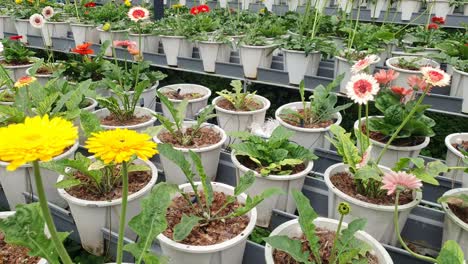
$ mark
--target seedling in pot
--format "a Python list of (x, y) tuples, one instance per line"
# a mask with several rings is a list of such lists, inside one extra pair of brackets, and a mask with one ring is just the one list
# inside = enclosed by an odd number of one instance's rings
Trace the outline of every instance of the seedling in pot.
[[(229, 102), (236, 111), (252, 111), (258, 109), (262, 107), (262, 103), (257, 101), (254, 97), (256, 93), (255, 91), (251, 93), (247, 91), (244, 93), (242, 83), (240, 80), (233, 80), (230, 84), (233, 88), (233, 92), (226, 89), (216, 93)], [(260, 107), (259, 106), (260, 103)]]
[(237, 197), (243, 193), (254, 183), (255, 179), (254, 173), (250, 171), (241, 177), (238, 185), (235, 187), (233, 195), (224, 194), (227, 196), (220, 207), (216, 210), (214, 209), (215, 193), (210, 180), (205, 173), (200, 157), (194, 151), (189, 151), (190, 158), (196, 168), (197, 173), (201, 179), (202, 191), (198, 191), (198, 187), (194, 180), (196, 173), (192, 170), (192, 165), (185, 157), (183, 151), (175, 150), (170, 144), (160, 144), (158, 147), (160, 154), (164, 156), (179, 166), (185, 175), (188, 182), (191, 186), (193, 193), (187, 193), (179, 190), (183, 198), (192, 209), (190, 214), (183, 214), (180, 221), (173, 229), (173, 240), (177, 241), (181, 241), (188, 237), (194, 228), (199, 225), (206, 225), (213, 221), (219, 221), (224, 222), (230, 219), (243, 216), (249, 212), (265, 199), (273, 195), (280, 194), (283, 192), (276, 188), (271, 188), (266, 190), (260, 195), (253, 197), (246, 196), (245, 204), (240, 204), (232, 208), (226, 212), (231, 205), (238, 201)]
[(468, 194), (461, 193), (461, 194), (443, 196), (438, 199), (438, 203), (447, 203), (454, 214), (464, 222), (468, 224)]

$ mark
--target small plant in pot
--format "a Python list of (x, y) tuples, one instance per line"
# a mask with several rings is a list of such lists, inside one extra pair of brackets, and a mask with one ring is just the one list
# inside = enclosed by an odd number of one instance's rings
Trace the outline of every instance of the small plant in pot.
[[(168, 256), (172, 263), (182, 263), (188, 259), (201, 264), (209, 264), (212, 259), (218, 259), (220, 263), (241, 263), (243, 256), (243, 249), (249, 235), (253, 230), (257, 214), (255, 207), (262, 203), (265, 199), (282, 192), (276, 188), (271, 188), (255, 196), (249, 196), (243, 193), (252, 188), (255, 178), (252, 172), (246, 173), (235, 188), (221, 183), (212, 182), (205, 172), (200, 158), (194, 151), (189, 151), (190, 161), (186, 158), (186, 154), (174, 149), (170, 144), (161, 144), (158, 151), (179, 166), (184, 173), (188, 183), (180, 185), (178, 194), (172, 197), (172, 202), (166, 213), (166, 219), (169, 227), (158, 237), (164, 255)], [(194, 166), (202, 182), (195, 182), (196, 175), (191, 166)]]
[[(273, 51), (276, 49), (277, 45), (272, 42), (255, 30), (251, 29), (252, 30), (247, 31), (240, 41), (240, 59), (242, 64), (245, 77), (253, 79), (257, 79), (257, 67), (269, 68), (271, 67)], [(257, 25), (261, 22), (257, 21), (256, 23)]]
[(273, 197), (269, 199), (257, 208), (259, 214), (257, 224), (261, 226), (268, 226), (270, 221), (272, 209), (278, 209), (292, 214), (296, 209), (292, 198), (291, 189), (302, 189), (306, 175), (312, 170), (313, 164), (312, 160), (317, 158), (310, 150), (288, 140), (295, 134), (284, 127), (280, 126), (273, 130), (270, 138), (266, 139), (253, 135), (248, 132), (234, 132), (230, 135), (240, 138), (243, 142), (230, 145), (232, 149), (231, 158), (236, 168), (237, 183), (241, 181), (242, 175), (251, 170), (254, 171), (257, 179), (252, 189), (246, 191), (250, 195), (255, 195), (269, 187), (273, 186), (284, 190), (286, 194), (281, 196)]
[(299, 218), (294, 220), (289, 221), (277, 227), (270, 236), (264, 239), (267, 244), (265, 252), (266, 264), (285, 263), (328, 263), (332, 264), (339, 263), (357, 263), (394, 264), (390, 256), (380, 243), (368, 234), (362, 231), (366, 224), (365, 218), (358, 218), (347, 224), (343, 222), (344, 216), (350, 213), (351, 209), (348, 203), (342, 202), (336, 210), (338, 210), (340, 217), (339, 221), (318, 217), (318, 215), (310, 205), (308, 198), (299, 191), (294, 190), (293, 195), (298, 208)]
[[(251, 93), (247, 91), (243, 92), (242, 82), (238, 80), (232, 80), (231, 84), (233, 91), (224, 90), (216, 93), (220, 95), (213, 100), (213, 104), (216, 110), (218, 124), (225, 132), (246, 131), (250, 131), (253, 123), (264, 124), (266, 112), (270, 106), (270, 102), (267, 98), (257, 95), (256, 92)], [(228, 145), (232, 142), (231, 137), (230, 136)]]
[(70, 20), (70, 26), (76, 46), (80, 45), (87, 42), (94, 43), (99, 43), (99, 36), (94, 19), (94, 13), (99, 8), (95, 2), (91, 1), (78, 1), (73, 3), (73, 5), (68, 5), (66, 6), (68, 13), (75, 15)]
[[(195, 121), (184, 121), (185, 113), (188, 102), (186, 98), (176, 107), (162, 94), (158, 92), (158, 96), (163, 104), (171, 114), (172, 121), (168, 118), (159, 114), (155, 114), (156, 118), (161, 122), (161, 126), (154, 128), (152, 132), (154, 139), (157, 143), (165, 143), (173, 145), (176, 149), (184, 152), (187, 158), (190, 150), (195, 152), (201, 156), (203, 166), (207, 174), (213, 181), (216, 176), (222, 145), (227, 139), (226, 133), (220, 127), (205, 122), (216, 116), (213, 113), (214, 106), (212, 105), (206, 108), (200, 113)], [(166, 157), (162, 156), (161, 160), (165, 173), (167, 181), (173, 183), (180, 184), (185, 182), (184, 172), (178, 168), (174, 166), (173, 162)]]
[[(186, 106), (185, 117), (183, 118), (191, 119), (195, 119), (199, 112), (203, 110), (208, 104), (208, 101), (211, 95), (211, 90), (207, 87), (201, 85), (184, 83), (182, 84), (177, 84), (165, 86), (158, 89), (158, 92), (162, 94), (176, 107), (177, 107), (181, 104), (183, 100), (188, 100), (188, 105)], [(173, 120), (170, 112), (163, 102), (162, 107), (162, 111), (165, 117), (170, 118), (168, 119)]]
[[(166, 17), (160, 22), (161, 32), (160, 36), (166, 58), (167, 64), (170, 66), (178, 66), (178, 61), (177, 57), (187, 57), (191, 58), (193, 51), (193, 44), (186, 37), (193, 35), (192, 29), (193, 29), (190, 25), (190, 21), (192, 18), (192, 16), (188, 14), (176, 14), (178, 15)], [(185, 16), (189, 16), (188, 18)]]
[(11, 78), (16, 81), (21, 77), (25, 76), (27, 68), (31, 67), (35, 63), (32, 57), (35, 53), (26, 47), (23, 43), (19, 41), (20, 38), (11, 37), (8, 39), (2, 39), (3, 51), (3, 57), (0, 62), (4, 68), (8, 70)]
[(201, 32), (190, 39), (197, 42), (200, 53), (200, 56), (203, 62), (204, 70), (207, 72), (215, 72), (216, 62), (222, 62), (226, 63), (229, 62), (230, 58), (231, 49), (229, 45), (232, 41), (232, 39), (226, 36), (223, 31), (219, 30), (212, 32)]
[(306, 101), (304, 81), (302, 81), (299, 87), (301, 102), (295, 102), (284, 105), (276, 110), (275, 117), (282, 126), (295, 133), (291, 138), (291, 140), (306, 148), (312, 150), (318, 147), (328, 149), (330, 144), (325, 138), (331, 124), (340, 125), (342, 118), (339, 112), (346, 109), (352, 105), (352, 103), (345, 104), (340, 106), (336, 106), (337, 100), (336, 94), (332, 91), (342, 80), (344, 76), (340, 76), (326, 87), (320, 85), (314, 89), (314, 94), (309, 97), (309, 101)]
[[(447, 135), (445, 139), (445, 144), (447, 148), (446, 163), (449, 166), (459, 166), (468, 163), (468, 133), (452, 133), (454, 134)], [(468, 187), (468, 182), (467, 171), (452, 171), (444, 175), (452, 180), (452, 189), (455, 188), (455, 181), (461, 182), (464, 188)]]
[(440, 25), (441, 23), (436, 20), (437, 23), (430, 23), (424, 26), (417, 26), (407, 30), (407, 32), (404, 36), (402, 42), (407, 45), (404, 48), (404, 52), (409, 53), (416, 54), (420, 56), (427, 56), (431, 54), (435, 54), (439, 53), (439, 50), (435, 48), (436, 44), (441, 42), (448, 37), (445, 31), (440, 30)]
[(401, 56), (399, 57), (394, 57), (387, 59), (386, 64), (387, 67), (398, 73), (397, 77), (392, 83), (393, 85), (402, 87), (406, 86), (408, 78), (413, 75), (422, 76), (421, 68), (428, 67), (439, 68), (439, 64), (433, 60), (420, 57), (410, 56)]

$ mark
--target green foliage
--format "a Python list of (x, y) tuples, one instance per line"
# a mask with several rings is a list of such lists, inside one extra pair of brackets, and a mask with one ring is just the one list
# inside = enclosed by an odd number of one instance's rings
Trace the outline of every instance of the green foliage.
[(463, 264), (464, 262), (464, 255), (462, 250), (458, 244), (454, 241), (452, 240), (448, 240), (443, 246), (437, 258), (437, 263), (440, 264)]
[(256, 92), (251, 93), (247, 91), (243, 92), (242, 82), (239, 80), (234, 80), (230, 82), (234, 92), (232, 92), (227, 90), (223, 90), (219, 92), (215, 92), (219, 95), (230, 102), (234, 107), (237, 111), (249, 111), (256, 110), (255, 108), (251, 109), (251, 103), (252, 101), (256, 101), (254, 97), (254, 96)]
[(281, 47), (287, 50), (304, 51), (306, 56), (312, 52), (319, 52), (325, 55), (331, 55), (336, 53), (336, 48), (334, 42), (321, 37), (310, 38), (302, 35), (291, 35), (287, 38), (282, 39)]
[[(424, 164), (424, 160), (421, 158), (401, 158), (397, 163), (393, 169), (395, 171), (405, 171), (414, 175), (422, 181), (434, 185), (439, 185), (438, 180), (435, 178), (442, 173), (448, 172), (449, 167), (440, 161), (435, 161)], [(412, 162), (415, 166), (410, 166)]]
[(3, 59), (7, 64), (15, 66), (17, 65), (30, 64), (32, 56), (34, 56), (35, 53), (25, 46), (22, 42), (6, 38), (2, 40), (3, 48), (4, 46), (3, 55)]
[(83, 56), (78, 54), (70, 54), (68, 59), (62, 62), (64, 66), (63, 75), (70, 81), (75, 82), (79, 82), (84, 81), (90, 79), (97, 82), (103, 79), (105, 74), (109, 69), (109, 67), (112, 63), (104, 58), (105, 52), (110, 45), (110, 41), (105, 41), (101, 46), (100, 52), (96, 54), (96, 56), (91, 59), (87, 56)]
[(129, 20), (127, 14), (129, 8), (122, 4), (111, 1), (98, 8), (91, 9), (93, 21), (97, 24), (102, 24), (109, 23), (111, 27), (110, 30), (123, 30), (128, 28)]
[(243, 141), (242, 143), (232, 144), (231, 147), (235, 152), (236, 156), (246, 156), (257, 165), (257, 170), (262, 176), (273, 175), (290, 175), (295, 166), (301, 164), (306, 163), (317, 158), (310, 150), (289, 141), (289, 138), (295, 133), (279, 125), (272, 133), (271, 137), (268, 139), (264, 139), (258, 136), (247, 133), (231, 133), (232, 136), (241, 138)]
[[(0, 229), (5, 236), (6, 243), (25, 247), (29, 249), (29, 255), (36, 256), (46, 259), (50, 263), (59, 263), (59, 256), (52, 240), (45, 235), (45, 222), (42, 216), (40, 207), (38, 203), (31, 203), (33, 204), (19, 205), (16, 208), (16, 213), (12, 216), (0, 220)], [(64, 241), (69, 234), (65, 232), (58, 232), (59, 240)]]

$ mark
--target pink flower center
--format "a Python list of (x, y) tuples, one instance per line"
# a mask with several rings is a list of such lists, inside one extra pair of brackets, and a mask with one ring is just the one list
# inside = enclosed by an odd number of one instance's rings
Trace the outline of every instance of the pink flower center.
[(368, 93), (372, 90), (372, 85), (369, 81), (365, 80), (359, 80), (354, 83), (353, 88), (356, 94), (356, 95), (360, 96), (364, 95)]
[(428, 74), (431, 80), (431, 81), (436, 82), (437, 82), (443, 79), (444, 75), (439, 72), (435, 71), (429, 71), (429, 73)]
[(36, 18), (35, 21), (35, 23), (40, 24), (41, 22), (42, 21), (38, 18)]
[(134, 10), (132, 14), (133, 17), (136, 18), (144, 18), (145, 16), (145, 12), (142, 10)]
[(49, 15), (51, 14), (51, 11), (50, 10), (46, 10), (46, 14)]

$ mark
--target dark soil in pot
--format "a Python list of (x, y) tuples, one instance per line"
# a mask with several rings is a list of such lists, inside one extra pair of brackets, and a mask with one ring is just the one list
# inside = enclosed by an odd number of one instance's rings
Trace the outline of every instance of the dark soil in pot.
[[(184, 240), (177, 242), (195, 246), (204, 246), (218, 244), (231, 239), (235, 237), (245, 230), (249, 223), (249, 217), (245, 215), (237, 217), (225, 219), (225, 221), (217, 220), (199, 224), (192, 231)], [(200, 210), (200, 203), (195, 203), (195, 209), (191, 207), (185, 199), (181, 196), (180, 196), (173, 199), (171, 204), (168, 208), (166, 215), (166, 218), (168, 222), (168, 227), (163, 234), (167, 237), (171, 239), (173, 238), (173, 229), (180, 221), (183, 215), (199, 215), (201, 211)], [(213, 202), (211, 208), (211, 213), (213, 214), (219, 210), (224, 204), (229, 195), (227, 195), (221, 192), (214, 192)], [(235, 211), (235, 210), (242, 205), (237, 201), (230, 204), (219, 213), (218, 216), (225, 216)], [(203, 192), (200, 192), (202, 203), (205, 204)], [(190, 196), (194, 201), (195, 197), (191, 192)]]
[[(320, 248), (319, 253), (321, 257), (323, 264), (328, 264), (331, 253), (336, 232), (332, 231), (322, 228), (316, 228), (315, 232), (319, 239)], [(299, 264), (300, 262), (295, 261), (288, 253), (274, 249), (273, 254), (274, 264)], [(310, 251), (309, 243), (304, 235), (300, 238), (293, 238), (302, 242), (302, 246), (303, 251)], [(368, 264), (378, 264), (378, 258), (374, 255), (367, 252), (365, 256)], [(314, 261), (314, 257), (311, 255), (309, 258), (310, 261)]]
[(461, 144), (457, 144), (455, 143), (451, 145), (456, 149), (460, 151), (461, 150), (468, 151), (468, 141), (462, 141)]
[(222, 98), (224, 99), (220, 99), (216, 104), (217, 106), (226, 110), (235, 111), (253, 111), (258, 110), (263, 108), (263, 103), (259, 101), (255, 100), (249, 100), (246, 105), (245, 105), (239, 110), (236, 109), (233, 104), (226, 99)]
[(147, 115), (136, 117), (138, 116), (133, 116), (133, 118), (128, 120), (122, 121), (116, 118), (114, 115), (111, 114), (101, 119), (100, 123), (103, 125), (112, 126), (128, 126), (141, 124), (151, 120), (151, 116)]
[[(216, 130), (210, 127), (202, 127), (198, 132), (193, 138), (193, 140), (190, 145), (185, 145), (179, 144), (178, 140), (170, 133), (166, 131), (161, 133), (156, 137), (164, 143), (169, 143), (175, 147), (182, 148), (197, 148), (210, 146), (215, 144), (221, 141), (222, 137), (220, 133)], [(187, 128), (185, 132), (188, 136), (193, 133), (193, 128)]]
[(32, 257), (28, 255), (29, 249), (20, 246), (10, 245), (6, 243), (4, 239), (5, 239), (4, 234), (0, 232), (0, 263), (9, 264), (36, 264), (40, 261), (40, 257)]
[(47, 67), (41, 66), (43, 67), (39, 67), (36, 72), (36, 74), (41, 75), (49, 75), (53, 74), (53, 73), (52, 69), (51, 69)]
[[(421, 144), (425, 141), (425, 137), (408, 137), (410, 138), (405, 138), (395, 139), (392, 141), (391, 146), (401, 147), (405, 147), (416, 146)], [(369, 137), (374, 140), (384, 144), (386, 144), (390, 138), (390, 136), (385, 135), (377, 131), (369, 131)], [(365, 134), (366, 134), (366, 127), (364, 123), (361, 127), (361, 131)]]
[(19, 66), (32, 64), (35, 63), (30, 61), (28, 62), (21, 62), (15, 61), (11, 63), (7, 63), (4, 61), (0, 61), (0, 65), (1, 64), (5, 66)]
[(204, 96), (204, 94), (198, 93), (182, 93), (179, 88), (178, 90), (171, 91), (167, 92), (163, 92), (164, 95), (170, 99), (181, 100), (188, 99), (186, 100), (191, 100), (200, 98)]
[[(285, 122), (289, 124), (297, 127), (306, 128), (325, 128), (330, 126), (336, 122), (336, 119), (323, 121), (318, 123), (305, 124), (305, 123), (294, 115), (292, 114), (286, 114), (284, 115), (280, 115), (281, 119)], [(302, 116), (304, 115), (304, 109), (300, 109), (296, 112)]]
[(465, 207), (465, 208), (452, 204), (448, 204), (449, 207), (452, 212), (461, 220), (465, 223), (468, 224), (468, 207)]
[[(247, 156), (237, 155), (236, 157), (240, 163), (246, 167), (259, 173), (261, 173), (260, 172), (262, 168), (258, 167), (258, 165), (254, 162)], [(304, 164), (300, 164), (293, 167), (289, 166), (285, 166), (284, 169), (285, 170), (292, 170), (292, 171), (289, 175), (298, 173), (304, 171), (307, 166), (303, 163)]]
[[(393, 206), (395, 203), (395, 194), (389, 196), (384, 193), (378, 197), (367, 197), (359, 193), (352, 177), (348, 172), (342, 172), (331, 175), (330, 179), (333, 185), (341, 191), (352, 197), (365, 202), (374, 204), (379, 205)], [(399, 201), (399, 205), (407, 204), (413, 201), (414, 199), (411, 191), (404, 191), (400, 193)]]

